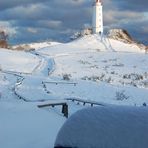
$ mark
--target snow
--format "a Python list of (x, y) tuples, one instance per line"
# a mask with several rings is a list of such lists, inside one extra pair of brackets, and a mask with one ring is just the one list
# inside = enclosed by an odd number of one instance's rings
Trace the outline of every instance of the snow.
[(115, 72), (120, 78), (120, 74), (127, 73), (143, 73), (148, 71), (148, 67), (146, 65), (148, 61), (148, 55), (142, 54), (131, 53), (129, 54), (125, 53), (111, 52), (97, 52), (85, 53), (85, 52), (82, 54), (72, 54), (68, 56), (64, 56), (58, 57), (55, 58), (56, 65), (56, 69), (55, 70), (54, 75), (60, 75), (64, 73), (71, 74), (73, 78), (82, 78), (86, 76), (95, 76), (103, 74), (101, 73), (106, 73), (106, 76), (108, 71), (109, 74), (108, 75), (112, 75), (111, 72)]
[(43, 88), (43, 86), (42, 82), (43, 78), (41, 77), (42, 78), (38, 77), (29, 77), (28, 75), (28, 77), (24, 79), (21, 85), (17, 86), (15, 90), (16, 90), (16, 93), (24, 98), (25, 100), (30, 101), (42, 101), (52, 99), (56, 99), (56, 96), (51, 95), (45, 92), (45, 88)]
[(57, 115), (53, 112), (51, 110), (50, 112), (45, 110), (39, 109), (35, 105), (26, 103), (18, 103), (20, 104), (12, 103), (2, 103), (1, 101), (0, 106), (0, 145), (4, 148), (11, 148), (9, 147), (18, 148), (26, 148), (26, 146), (29, 148), (36, 147), (41, 148), (52, 147), (53, 145), (58, 131), (64, 122), (65, 120), (66, 119), (61, 116)]
[(34, 49), (38, 50), (42, 48), (53, 46), (60, 44), (59, 42), (42, 42), (38, 43), (35, 43), (29, 44), (30, 47)]
[[(65, 98), (80, 98), (86, 100), (90, 100), (94, 101), (108, 104), (125, 105), (130, 105), (134, 106), (136, 105), (140, 106), (144, 103), (147, 103), (148, 105), (148, 97), (147, 99), (148, 94), (148, 90), (146, 89), (140, 89), (135, 87), (129, 86), (121, 87), (123, 86), (117, 86), (109, 84), (102, 82), (97, 83), (89, 81), (79, 81), (78, 84), (75, 85), (69, 84), (46, 84), (47, 88), (47, 90), (50, 90), (50, 95), (56, 96), (60, 99), (62, 95), (64, 99)], [(125, 98), (118, 99), (116, 95), (117, 95), (118, 91), (120, 93), (124, 92)]]
[(131, 52), (144, 53), (144, 50), (140, 49), (136, 44), (127, 44), (113, 39), (109, 39), (111, 44), (112, 48), (116, 50), (114, 51), (127, 52)]
[(69, 116), (82, 109), (89, 107), (90, 103), (83, 106), (83, 103), (73, 102), (66, 99), (69, 98), (73, 98), (95, 102), (97, 102), (106, 106), (114, 105), (121, 106), (125, 105), (130, 107), (137, 106), (143, 106), (144, 103), (148, 105), (148, 55), (146, 54), (140, 49), (134, 45), (127, 44), (117, 41), (101, 37), (97, 35), (89, 35), (72, 42), (63, 44), (54, 42), (34, 43), (28, 46), (37, 50), (31, 52), (13, 51), (5, 49), (0, 49), (0, 122), (0, 144), (4, 148), (8, 148), (12, 147), (19, 148), (32, 147), (41, 148), (53, 147), (58, 131), (66, 120), (66, 119), (61, 112), (61, 106), (55, 107), (47, 107), (43, 109), (37, 108), (38, 104), (64, 102), (68, 103)]
[(40, 59), (33, 55), (29, 53), (21, 52), (17, 51), (13, 51), (4, 49), (0, 49), (0, 66), (2, 70), (11, 71), (27, 73), (31, 73), (36, 66), (37, 66), (40, 61)]
[(89, 147), (98, 148), (115, 148), (119, 147), (128, 148), (147, 148), (148, 144), (147, 134), (148, 130), (148, 109), (144, 107), (133, 107), (109, 106), (107, 107), (97, 107), (84, 109), (75, 113), (75, 114), (70, 117), (62, 127), (58, 134), (55, 144), (55, 146), (71, 147), (84, 148), (91, 148)]

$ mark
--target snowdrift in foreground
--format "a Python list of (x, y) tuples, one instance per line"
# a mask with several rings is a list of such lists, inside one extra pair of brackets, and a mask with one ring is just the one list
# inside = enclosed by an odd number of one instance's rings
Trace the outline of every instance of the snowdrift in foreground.
[(148, 129), (148, 108), (144, 107), (133, 107), (109, 106), (107, 107), (99, 107), (83, 109), (83, 110), (77, 112), (72, 116), (71, 116), (61, 129), (57, 137), (55, 144), (55, 146), (71, 147), (84, 148), (91, 148), (89, 147), (98, 148), (133, 148), (147, 148), (148, 146), (148, 135), (147, 137)]

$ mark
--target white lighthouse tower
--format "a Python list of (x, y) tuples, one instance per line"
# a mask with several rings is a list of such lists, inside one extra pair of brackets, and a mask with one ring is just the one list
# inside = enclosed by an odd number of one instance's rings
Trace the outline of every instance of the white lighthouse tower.
[(96, 34), (98, 33), (102, 35), (103, 33), (103, 11), (102, 13), (103, 8), (101, 0), (95, 0), (94, 4), (93, 5), (93, 16), (92, 25), (93, 33)]

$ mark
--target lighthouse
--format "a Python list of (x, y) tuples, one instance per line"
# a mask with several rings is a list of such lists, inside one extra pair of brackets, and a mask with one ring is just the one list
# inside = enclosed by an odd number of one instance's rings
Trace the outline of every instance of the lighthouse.
[(98, 33), (102, 35), (103, 33), (103, 11), (102, 13), (103, 8), (101, 0), (95, 0), (95, 2), (93, 4), (93, 13), (92, 26), (93, 34), (98, 34)]

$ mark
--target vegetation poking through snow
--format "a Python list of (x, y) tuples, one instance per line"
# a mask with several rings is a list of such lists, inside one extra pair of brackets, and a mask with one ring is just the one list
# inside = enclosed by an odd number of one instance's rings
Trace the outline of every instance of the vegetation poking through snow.
[(125, 94), (125, 90), (121, 90), (123, 91), (116, 92), (116, 99), (120, 101), (126, 100), (130, 97)]
[(69, 81), (71, 77), (71, 74), (63, 74), (63, 80)]
[(8, 48), (8, 34), (6, 34), (6, 32), (2, 30), (0, 30), (0, 48)]

